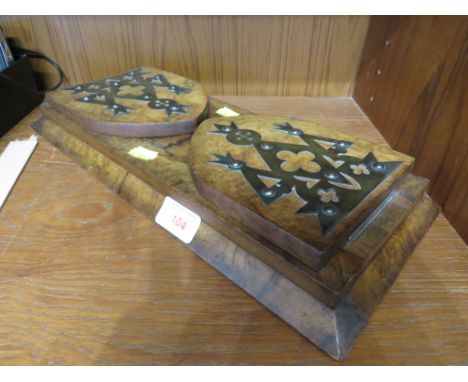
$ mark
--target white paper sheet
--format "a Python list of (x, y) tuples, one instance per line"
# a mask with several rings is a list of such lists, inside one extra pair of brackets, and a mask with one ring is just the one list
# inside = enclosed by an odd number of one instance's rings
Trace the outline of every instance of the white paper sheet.
[(37, 145), (37, 136), (33, 135), (28, 139), (20, 141), (18, 140), (10, 142), (0, 156), (0, 209), (1, 209), (10, 192), (28, 161), (35, 148)]

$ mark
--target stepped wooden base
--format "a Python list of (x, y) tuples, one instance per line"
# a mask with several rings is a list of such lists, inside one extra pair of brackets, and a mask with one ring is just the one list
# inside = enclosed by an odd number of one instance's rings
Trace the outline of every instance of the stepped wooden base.
[[(439, 209), (424, 193), (426, 182), (416, 177), (407, 178), (390, 198), (383, 202), (381, 210), (369, 218), (343, 248), (342, 258), (338, 257), (337, 263), (342, 264), (352, 258), (357, 266), (329, 267), (324, 274), (314, 273), (278, 254), (275, 249), (249, 233), (240, 229), (234, 221), (230, 227), (226, 218), (216, 220), (196, 191), (183, 166), (173, 165), (169, 158), (183, 158), (185, 151), (183, 145), (174, 143), (188, 142), (189, 137), (178, 137), (174, 142), (154, 141), (149, 142), (167, 155), (167, 166), (171, 165), (172, 182), (149, 178), (141, 168), (135, 165), (136, 161), (111, 150), (112, 138), (103, 143), (97, 136), (63, 120), (45, 107), (46, 114), (55, 120), (42, 118), (35, 123), (33, 128), (141, 211), (144, 215), (153, 220), (167, 194), (202, 215), (202, 222), (196, 237), (188, 246), (198, 255), (231, 280), (315, 344), (337, 360), (343, 359), (349, 351), (354, 341), (398, 275), (409, 256), (437, 216)], [(141, 138), (141, 146), (149, 144)]]

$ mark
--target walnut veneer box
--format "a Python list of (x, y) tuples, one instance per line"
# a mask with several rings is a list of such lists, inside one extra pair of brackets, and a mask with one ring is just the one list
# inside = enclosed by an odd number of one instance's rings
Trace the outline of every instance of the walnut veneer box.
[[(35, 129), (153, 220), (167, 196), (201, 216), (201, 224), (194, 238), (187, 244), (192, 250), (335, 359), (343, 359), (381, 300), (401, 270), (406, 260), (432, 223), (439, 210), (425, 194), (428, 180), (411, 175), (413, 158), (386, 148), (376, 147), (359, 138), (333, 130), (310, 121), (256, 115), (207, 97), (197, 82), (154, 68), (140, 68), (119, 75), (57, 91), (49, 95), (42, 107), (45, 115), (33, 125)], [(156, 154), (150, 157), (134, 156), (135, 149)]]

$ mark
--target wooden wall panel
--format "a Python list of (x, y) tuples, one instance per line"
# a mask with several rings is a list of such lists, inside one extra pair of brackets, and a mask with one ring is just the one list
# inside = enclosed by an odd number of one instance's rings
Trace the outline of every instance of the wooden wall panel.
[(75, 83), (94, 79), (143, 65), (150, 65), (163, 68), (200, 81), (209, 94), (252, 95), (346, 96), (351, 95), (370, 17), (364, 16), (205, 16), (103, 16), (3, 16), (0, 21), (9, 36), (17, 38), (24, 47), (40, 50), (61, 64), (67, 76), (67, 83)]
[(468, 239), (468, 100), (467, 91), (468, 68), (467, 64), (468, 34), (468, 17), (459, 16), (391, 17), (371, 17), (371, 20), (354, 93), (355, 99), (393, 148), (416, 157), (415, 172), (432, 180), (429, 192), (433, 199), (443, 207), (443, 211), (467, 243)]

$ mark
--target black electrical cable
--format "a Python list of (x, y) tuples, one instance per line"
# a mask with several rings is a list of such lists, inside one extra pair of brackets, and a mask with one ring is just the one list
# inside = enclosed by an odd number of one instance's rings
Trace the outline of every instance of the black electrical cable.
[(43, 54), (39, 52), (23, 48), (12, 46), (11, 49), (14, 56), (20, 56), (25, 55), (29, 58), (34, 59), (41, 59), (46, 61), (50, 64), (55, 68), (59, 75), (59, 79), (58, 83), (49, 89), (44, 90), (40, 91), (35, 91), (26, 88), (13, 79), (6, 76), (0, 73), (1, 77), (13, 82), (31, 92), (42, 94), (58, 89), (62, 84), (64, 80), (65, 75), (64, 75), (63, 71), (59, 65), (48, 57)]
[(42, 91), (43, 93), (55, 90), (59, 88), (62, 84), (64, 80), (64, 75), (63, 71), (59, 65), (48, 57), (43, 54), (39, 52), (23, 48), (17, 47), (12, 47), (13, 54), (23, 54), (32, 59), (41, 59), (46, 61), (50, 64), (55, 68), (59, 75), (59, 80), (57, 84), (51, 88), (46, 90)]

